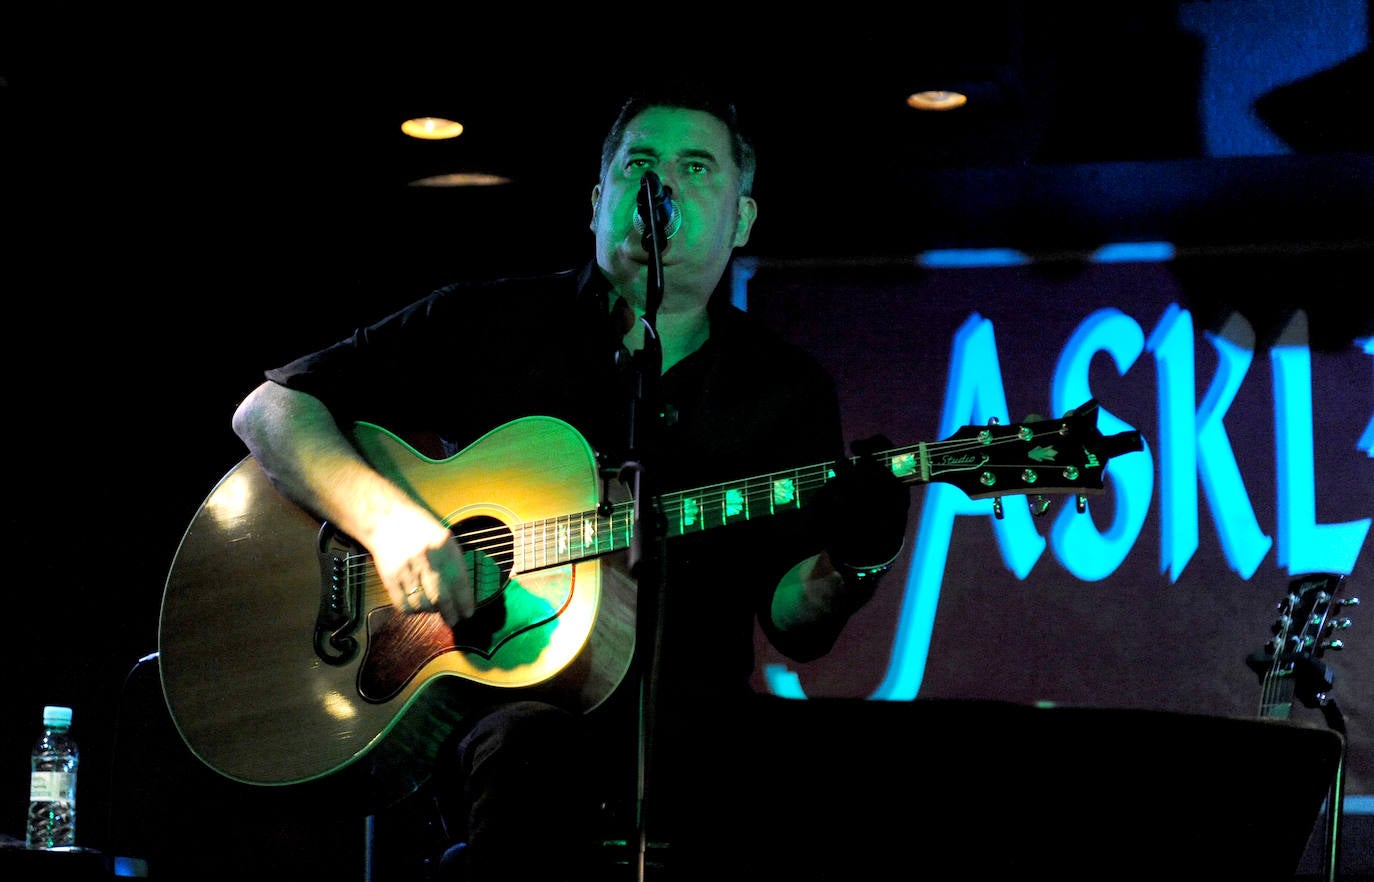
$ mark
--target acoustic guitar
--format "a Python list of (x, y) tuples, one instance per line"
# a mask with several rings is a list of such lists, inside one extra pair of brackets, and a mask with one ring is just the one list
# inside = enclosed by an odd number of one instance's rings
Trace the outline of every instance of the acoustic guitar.
[[(628, 673), (635, 647), (636, 596), (623, 559), (634, 538), (634, 500), (607, 502), (593, 450), (575, 428), (555, 418), (532, 416), (504, 424), (446, 460), (430, 459), (387, 430), (364, 422), (353, 426), (353, 438), (364, 458), (448, 523), (464, 549), (479, 603), (477, 616), (451, 629), (438, 613), (400, 614), (393, 609), (364, 548), (280, 495), (250, 456), (219, 480), (184, 532), (167, 578), (159, 625), (159, 657), (164, 697), (177, 730), (194, 755), (217, 772), (242, 783), (284, 785), (321, 779), (347, 769), (363, 769), (375, 780), (422, 780), (441, 743), (474, 704), (513, 689), (584, 713), (604, 701)], [(1138, 431), (1104, 437), (1097, 429), (1097, 402), (1090, 401), (1061, 418), (965, 427), (946, 439), (878, 452), (877, 459), (905, 484), (951, 483), (974, 499), (1009, 495), (1100, 494), (1110, 458), (1142, 447)], [(656, 501), (667, 539), (803, 508), (835, 474), (836, 462), (823, 463), (665, 494)]]

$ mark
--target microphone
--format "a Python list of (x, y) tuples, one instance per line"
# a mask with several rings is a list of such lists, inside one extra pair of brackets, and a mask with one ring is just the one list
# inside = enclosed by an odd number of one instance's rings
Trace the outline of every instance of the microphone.
[(633, 221), (634, 229), (643, 237), (646, 250), (652, 246), (646, 217), (651, 216), (665, 243), (676, 235), (682, 225), (682, 217), (671, 197), (672, 193), (671, 188), (663, 186), (657, 174), (651, 171), (646, 171), (643, 177)]

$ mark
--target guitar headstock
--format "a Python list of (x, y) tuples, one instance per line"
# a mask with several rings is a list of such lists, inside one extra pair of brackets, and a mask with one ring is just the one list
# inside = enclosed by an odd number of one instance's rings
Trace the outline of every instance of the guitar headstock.
[(1056, 419), (1035, 418), (1009, 425), (965, 426), (944, 440), (928, 446), (929, 468), (928, 480), (954, 484), (972, 499), (1018, 495), (1076, 494), (1080, 496), (1102, 494), (1105, 468), (1113, 457), (1143, 449), (1139, 431), (1130, 431), (1104, 437), (1097, 428), (1098, 404), (1094, 399)]
[(1327, 650), (1338, 651), (1344, 648), (1344, 641), (1333, 635), (1351, 627), (1351, 619), (1337, 615), (1339, 611), (1358, 605), (1359, 598), (1339, 598), (1346, 576), (1333, 573), (1319, 573), (1300, 576), (1291, 581), (1287, 596), (1277, 604), (1278, 616), (1271, 628), (1273, 635), (1260, 652), (1250, 656), (1249, 663), (1264, 680), (1277, 677), (1292, 679), (1294, 695), (1308, 707), (1316, 707), (1322, 704), (1333, 683), (1332, 673), (1318, 661)]

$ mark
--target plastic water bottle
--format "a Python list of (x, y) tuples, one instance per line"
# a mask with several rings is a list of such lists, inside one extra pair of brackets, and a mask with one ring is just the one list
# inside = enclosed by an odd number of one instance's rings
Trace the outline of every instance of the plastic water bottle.
[(71, 735), (72, 708), (48, 705), (43, 712), (43, 732), (32, 751), (30, 801), (26, 829), (26, 847), (34, 849), (59, 849), (75, 847), (76, 783), (79, 755), (77, 744)]

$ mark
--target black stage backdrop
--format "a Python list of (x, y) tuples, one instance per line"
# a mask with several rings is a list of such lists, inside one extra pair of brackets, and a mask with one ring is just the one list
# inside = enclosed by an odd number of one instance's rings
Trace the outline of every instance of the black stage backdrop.
[[(974, 506), (936, 485), (916, 489), (907, 543), (897, 566), (830, 656), (807, 665), (790, 665), (760, 641), (759, 686), (782, 694), (874, 699), (966, 698), (1238, 716), (1261, 715), (1262, 680), (1246, 659), (1265, 648), (1294, 578), (1306, 574), (1340, 575), (1338, 599), (1369, 595), (1374, 479), (1374, 364), (1367, 302), (1337, 295), (1350, 282), (1339, 256), (1206, 257), (1183, 255), (1151, 262), (1034, 261), (992, 252), (983, 256), (1015, 265), (930, 268), (915, 262), (881, 267), (761, 262), (736, 288), (749, 307), (821, 357), (838, 379), (850, 439), (881, 433), (899, 446), (943, 438), (962, 425), (1060, 415), (1093, 397), (1103, 433), (1139, 429), (1146, 449), (1110, 461), (1105, 490), (1079, 515), (1070, 496), (1056, 496), (1045, 516), (1029, 517), (1023, 497), (1004, 498), (1005, 547), (989, 501)], [(1374, 793), (1374, 647), (1360, 637), (1361, 607), (1334, 608), (1329, 620), (1350, 619), (1351, 628), (1323, 635), (1346, 644), (1340, 652), (1313, 647), (1299, 654), (1320, 659), (1349, 732), (1348, 793)], [(1296, 700), (1291, 717), (1323, 726), (1323, 713)]]

